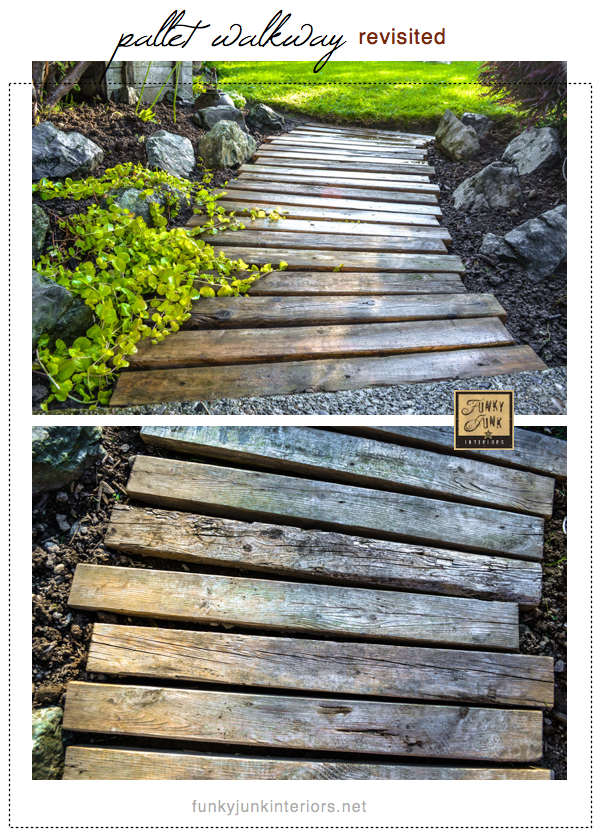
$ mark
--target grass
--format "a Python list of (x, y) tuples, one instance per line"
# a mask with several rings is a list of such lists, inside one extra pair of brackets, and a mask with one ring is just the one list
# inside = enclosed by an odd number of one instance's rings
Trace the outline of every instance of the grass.
[(454, 62), (450, 65), (419, 62), (336, 62), (330, 61), (319, 74), (314, 74), (312, 62), (211, 62), (218, 69), (219, 87), (238, 90), (249, 101), (261, 101), (271, 106), (341, 124), (346, 123), (393, 125), (397, 128), (434, 127), (448, 108), (459, 116), (466, 111), (475, 111), (496, 119), (516, 115), (514, 110), (484, 96), (486, 89), (476, 84), (481, 62)]

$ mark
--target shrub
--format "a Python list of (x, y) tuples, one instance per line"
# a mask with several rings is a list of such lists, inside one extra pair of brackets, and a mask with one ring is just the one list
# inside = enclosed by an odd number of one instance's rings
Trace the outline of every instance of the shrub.
[(562, 128), (567, 116), (567, 66), (565, 62), (518, 62), (485, 62), (482, 66), (478, 81), (490, 89), (487, 95), (497, 97), (497, 102), (514, 106), (527, 121), (528, 125), (555, 124)]

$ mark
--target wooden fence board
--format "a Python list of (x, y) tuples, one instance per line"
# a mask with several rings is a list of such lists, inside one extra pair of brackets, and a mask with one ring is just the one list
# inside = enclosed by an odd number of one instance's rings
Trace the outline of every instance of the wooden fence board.
[(118, 551), (193, 563), (227, 566), (248, 571), (273, 573), (364, 586), (390, 587), (407, 591), (515, 602), (524, 607), (536, 607), (541, 600), (542, 568), (537, 562), (494, 556), (477, 555), (426, 546), (418, 546), (312, 529), (307, 531), (295, 527), (222, 519), (172, 510), (114, 505), (104, 544)]
[(127, 486), (129, 497), (156, 505), (237, 518), (286, 523), (309, 528), (317, 524), (327, 528), (378, 537), (383, 535), (412, 542), (518, 557), (542, 559), (544, 521), (538, 517), (428, 498), (286, 476), (143, 456), (137, 456)]
[(269, 230), (244, 229), (219, 231), (215, 233), (204, 233), (198, 236), (215, 249), (229, 246), (263, 248), (287, 248), (291, 250), (348, 251), (358, 251), (365, 254), (386, 252), (395, 253), (412, 253), (447, 254), (447, 248), (441, 239), (432, 237), (387, 237), (366, 235), (358, 231), (353, 235), (278, 230), (274, 228)]
[(113, 625), (94, 624), (86, 670), (109, 675), (124, 675), (278, 689), (355, 694), (436, 702), (460, 702), (545, 708), (554, 706), (553, 658), (488, 652), (341, 642)]
[(120, 374), (110, 402), (112, 406), (161, 403), (168, 401), (233, 398), (276, 395), (321, 391), (326, 392), (438, 380), (457, 379), (539, 370), (547, 368), (528, 345), (471, 349), (439, 352), (423, 352), (406, 355), (329, 361), (309, 361), (247, 365), (241, 378), (239, 365), (132, 372), (126, 370)]
[(406, 641), (513, 650), (518, 648), (518, 606), (514, 603), (502, 603), (400, 592), (293, 582), (93, 565), (77, 564), (69, 597), (69, 606), (77, 609), (114, 612), (123, 615), (135, 615), (147, 618), (198, 623), (220, 622), (240, 627), (264, 630), (280, 630), (393, 641)]
[(63, 780), (344, 780), (549, 780), (553, 778), (551, 771), (537, 768), (520, 769), (496, 767), (479, 768), (449, 767), (335, 761), (331, 762), (268, 758), (246, 758), (162, 750), (151, 751), (129, 748), (115, 748), (88, 746), (69, 746), (66, 751)]
[(537, 710), (462, 707), (322, 699), (248, 694), (235, 694), (138, 686), (118, 686), (71, 681), (67, 688), (63, 727), (74, 731), (134, 735), (244, 745), (297, 748), (440, 758), (454, 758), (525, 762), (539, 760), (542, 755), (542, 713)]
[(402, 491), (489, 507), (550, 517), (553, 511), (554, 479), (491, 464), (373, 440), (304, 427), (288, 426), (263, 427), (170, 425), (141, 427), (141, 437), (145, 443), (198, 456), (220, 459), (250, 466), (290, 471), (298, 474), (365, 486), (388, 491)]

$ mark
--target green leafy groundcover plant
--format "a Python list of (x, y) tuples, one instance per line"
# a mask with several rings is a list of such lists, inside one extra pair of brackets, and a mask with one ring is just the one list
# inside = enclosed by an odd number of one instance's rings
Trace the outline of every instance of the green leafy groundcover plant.
[[(68, 347), (60, 338), (52, 348), (48, 334), (42, 335), (38, 343), (34, 368), (49, 377), (51, 393), (42, 406), (44, 410), (52, 400), (64, 401), (68, 398), (93, 408), (99, 404), (108, 404), (117, 372), (129, 366), (127, 358), (137, 351), (136, 344), (144, 338), (156, 343), (177, 330), (190, 316), (191, 304), (201, 296), (215, 296), (213, 287), (194, 288), (194, 281), (200, 279), (220, 286), (217, 296), (244, 295), (259, 274), (272, 271), (270, 263), (261, 267), (231, 260), (196, 237), (200, 234), (213, 234), (220, 229), (241, 229), (244, 225), (215, 204), (220, 195), (212, 195), (204, 188), (163, 172), (153, 172), (130, 163), (107, 170), (102, 177), (56, 184), (44, 179), (33, 187), (43, 200), (59, 197), (84, 198), (92, 196), (97, 199), (113, 188), (136, 187), (150, 195), (157, 186), (176, 187), (196, 204), (195, 212), (207, 215), (209, 220), (205, 225), (190, 230), (183, 228), (166, 229), (168, 222), (166, 215), (177, 201), (175, 196), (166, 208), (150, 203), (154, 227), (149, 227), (143, 219), (118, 206), (106, 195), (106, 209), (94, 204), (85, 211), (58, 221), (64, 233), (64, 240), (50, 249), (34, 266), (39, 273), (54, 280), (85, 301), (94, 313), (94, 325)], [(243, 279), (231, 275), (239, 271), (250, 271)], [(287, 263), (281, 262), (278, 269), (284, 269)]]

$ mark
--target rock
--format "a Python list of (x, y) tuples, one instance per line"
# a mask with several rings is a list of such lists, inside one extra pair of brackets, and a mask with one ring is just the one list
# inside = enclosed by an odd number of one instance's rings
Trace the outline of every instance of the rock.
[(528, 276), (537, 284), (552, 273), (567, 256), (567, 207), (562, 205), (520, 225), (506, 235), (505, 240), (515, 252), (519, 261), (525, 266)]
[(101, 201), (101, 207), (106, 208), (108, 204), (106, 198), (110, 196), (117, 205), (142, 218), (148, 227), (153, 227), (154, 223), (150, 210), (150, 204), (153, 203), (159, 206), (168, 206), (168, 196), (174, 196), (177, 200), (177, 204), (171, 212), (177, 213), (187, 201), (184, 193), (170, 186), (163, 185), (154, 189), (149, 196), (142, 190), (131, 187), (110, 190)]
[(222, 91), (218, 90), (211, 90), (200, 94), (194, 102), (194, 109), (198, 111), (207, 108), (222, 106), (236, 107), (235, 106), (234, 102), (230, 96)]
[(58, 707), (47, 707), (40, 709), (32, 710), (32, 779), (36, 780), (59, 779), (62, 773), (63, 765), (62, 722), (63, 711)]
[(86, 469), (96, 458), (104, 453), (101, 443), (101, 428), (97, 426), (64, 426), (32, 427), (32, 493), (36, 494), (50, 489), (61, 488), (81, 476)]
[(32, 258), (37, 259), (43, 251), (46, 235), (49, 228), (49, 220), (43, 209), (36, 204), (32, 204)]
[(123, 86), (123, 87), (116, 89), (111, 92), (110, 98), (118, 104), (130, 105), (134, 106), (137, 105), (140, 96), (134, 87)]
[(39, 337), (44, 333), (49, 334), (51, 348), (58, 337), (68, 345), (77, 337), (83, 335), (93, 323), (93, 316), (92, 311), (80, 298), (76, 297), (66, 288), (32, 270), (32, 349), (36, 347)]
[(555, 663), (554, 667), (554, 671), (557, 673), (562, 673), (565, 669), (565, 664), (563, 660), (559, 660)]
[(482, 114), (466, 112), (461, 118), (461, 121), (465, 126), (472, 127), (476, 133), (478, 137), (483, 137), (488, 134), (493, 125), (492, 120)]
[(462, 182), (453, 193), (455, 209), (474, 211), (485, 210), (501, 207), (507, 208), (520, 201), (522, 197), (517, 168), (500, 162), (493, 162), (478, 173)]
[(149, 169), (160, 169), (178, 177), (187, 178), (194, 168), (195, 163), (193, 147), (191, 141), (187, 138), (161, 130), (147, 139), (146, 146)]
[(487, 233), (484, 237), (479, 253), (491, 257), (495, 257), (501, 260), (514, 260), (517, 258), (515, 252), (506, 243), (503, 238), (491, 233)]
[(104, 160), (104, 153), (101, 148), (78, 132), (65, 133), (59, 130), (50, 122), (44, 122), (34, 127), (32, 131), (32, 180), (37, 181), (43, 178), (54, 179), (68, 177), (78, 179), (87, 177)]
[(446, 157), (456, 161), (463, 161), (473, 156), (480, 148), (476, 132), (472, 127), (465, 126), (450, 110), (446, 110), (436, 132), (436, 143)]
[(266, 105), (261, 103), (257, 103), (251, 107), (250, 111), (247, 117), (248, 124), (255, 130), (281, 130), (284, 126), (284, 118)]
[(544, 127), (525, 131), (509, 143), (502, 156), (502, 160), (516, 166), (520, 175), (526, 175), (543, 168), (551, 168), (559, 164), (562, 156), (557, 132), (554, 128)]
[(207, 168), (216, 169), (240, 165), (251, 159), (256, 150), (257, 145), (253, 138), (243, 132), (235, 123), (228, 121), (223, 121), (217, 123), (206, 135), (201, 138), (198, 144), (198, 154)]
[[(176, 97), (176, 104), (181, 106), (190, 107), (194, 106), (195, 102), (194, 96), (190, 93), (184, 90), (178, 90)], [(173, 103), (174, 95), (174, 91), (170, 90), (163, 96), (163, 101), (167, 103)]]
[(225, 105), (214, 107), (210, 107), (199, 110), (194, 114), (193, 120), (204, 129), (209, 130), (221, 121), (235, 122), (244, 132), (248, 132), (243, 113), (232, 104), (232, 106)]
[(50, 389), (42, 384), (35, 384), (32, 388), (32, 402), (37, 405), (44, 401), (50, 393)]

